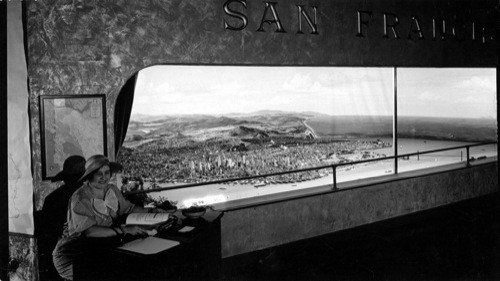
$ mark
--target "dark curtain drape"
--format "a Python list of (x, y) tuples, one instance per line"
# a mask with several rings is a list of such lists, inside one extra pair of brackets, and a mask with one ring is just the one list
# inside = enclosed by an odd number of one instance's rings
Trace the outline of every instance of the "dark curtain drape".
[(123, 87), (121, 91), (118, 96), (115, 106), (114, 124), (115, 146), (115, 157), (116, 157), (122, 145), (126, 135), (131, 113), (133, 103), (135, 87), (136, 82), (138, 73), (137, 72), (134, 76), (130, 77)]

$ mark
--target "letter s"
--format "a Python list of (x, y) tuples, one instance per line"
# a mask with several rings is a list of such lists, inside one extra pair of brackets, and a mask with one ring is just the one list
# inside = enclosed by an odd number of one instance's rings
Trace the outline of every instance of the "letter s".
[(225, 2), (223, 6), (224, 10), (225, 13), (230, 16), (238, 19), (242, 22), (240, 26), (235, 27), (228, 24), (226, 20), (224, 18), (224, 27), (225, 29), (234, 30), (243, 30), (248, 25), (248, 21), (247, 17), (243, 14), (239, 12), (230, 9), (229, 7), (230, 3), (235, 2), (241, 3), (245, 8), (245, 10), (247, 6), (246, 4), (246, 0), (229, 0)]

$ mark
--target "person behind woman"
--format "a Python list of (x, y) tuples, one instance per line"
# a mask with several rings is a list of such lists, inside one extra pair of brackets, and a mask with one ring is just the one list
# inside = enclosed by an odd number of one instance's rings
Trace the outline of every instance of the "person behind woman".
[(63, 162), (63, 170), (56, 175), (50, 181), (57, 182), (63, 181), (65, 183), (51, 193), (45, 198), (42, 211), (35, 212), (35, 236), (37, 237), (38, 249), (39, 274), (41, 280), (53, 280), (57, 278), (58, 274), (54, 267), (52, 257), (52, 252), (62, 234), (67, 218), (67, 214), (68, 202), (72, 195), (82, 184), (79, 180), (85, 172), (85, 165), (86, 161), (84, 157), (79, 155), (71, 155)]
[(60, 276), (67, 280), (73, 280), (73, 263), (76, 256), (84, 253), (80, 242), (85, 238), (97, 238), (130, 235), (148, 235), (142, 228), (135, 226), (120, 226), (118, 223), (118, 218), (130, 213), (139, 212), (163, 212), (163, 210), (155, 208), (149, 209), (137, 206), (126, 200), (122, 194), (115, 185), (109, 183), (114, 168), (121, 165), (117, 163), (110, 162), (106, 156), (102, 155), (94, 155), (87, 159), (85, 167), (85, 172), (80, 179), (84, 183), (72, 196), (69, 201), (68, 208), (67, 219), (62, 236), (59, 240), (53, 252), (53, 262)]

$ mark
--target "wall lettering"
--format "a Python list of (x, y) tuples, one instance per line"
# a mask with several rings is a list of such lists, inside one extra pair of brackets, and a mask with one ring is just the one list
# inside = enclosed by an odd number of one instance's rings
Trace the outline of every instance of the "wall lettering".
[[(429, 36), (434, 41), (440, 40), (445, 41), (449, 38), (461, 42), (468, 40), (475, 41), (480, 35), (480, 42), (484, 44), (495, 41), (495, 29), (488, 25), (478, 27), (476, 22), (472, 21), (467, 21), (453, 16), (454, 20), (437, 19), (433, 18), (429, 21), (422, 21), (418, 16), (414, 15), (409, 18), (403, 20), (409, 25), (407, 39), (410, 40), (416, 39), (421, 40), (425, 40), (426, 36), (425, 32), (429, 32), (429, 29), (425, 29), (425, 24), (429, 24), (432, 28)], [(400, 25), (401, 21), (399, 16), (393, 13), (380, 13), (383, 21), (382, 28), (381, 37), (389, 39), (399, 39), (398, 30), (401, 31)], [(366, 36), (370, 22), (374, 20), (378, 15), (370, 11), (356, 10), (357, 20), (357, 28), (356, 37), (362, 37)], [(446, 28), (451, 25), (450, 29)], [(375, 31), (380, 29), (374, 29)]]
[[(484, 24), (482, 25), (472, 20), (459, 18), (455, 15), (450, 15), (450, 19), (438, 18), (423, 19), (416, 15), (402, 18), (396, 14), (391, 12), (376, 13), (366, 10), (356, 10), (356, 37), (364, 37), (373, 32), (380, 33), (381, 38), (388, 39), (401, 39), (401, 33), (408, 40), (424, 40), (428, 38), (433, 41), (442, 41), (453, 40), (457, 42), (474, 41), (485, 44), (495, 41), (495, 28)], [(289, 28), (297, 27), (296, 34), (304, 34), (319, 35), (318, 20), (319, 10), (318, 6), (307, 6), (299, 4), (293, 4), (296, 8), (296, 16), (289, 15), (292, 19), (286, 22), (291, 22), (289, 27), (285, 27), (281, 19), (280, 8), (278, 2), (272, 1), (263, 1), (254, 6), (253, 11), (247, 8), (247, 0), (228, 0), (222, 5), (225, 16), (223, 20), (225, 30), (240, 31), (248, 28), (252, 23), (248, 20), (256, 17), (249, 17), (250, 13), (255, 13), (262, 16), (260, 22), (254, 22), (255, 32), (272, 32), (285, 34)], [(310, 32), (305, 31), (307, 28)]]
[(412, 16), (411, 18), (411, 22), (409, 30), (408, 37), (407, 38), (411, 40), (412, 38), (412, 34), (414, 33), (418, 35), (418, 39), (420, 40), (424, 39), (424, 37), (417, 17), (416, 16)]
[(313, 6), (311, 8), (313, 9), (314, 15), (314, 20), (313, 22), (307, 13), (304, 6), (302, 5), (296, 5), (298, 9), (298, 29), (297, 34), (303, 34), (302, 29), (302, 18), (303, 16), (306, 20), (308, 24), (311, 29), (311, 34), (320, 34), (318, 33), (317, 24), (317, 7)]
[[(245, 12), (247, 9), (247, 0), (227, 0), (223, 5), (223, 12), (233, 20), (230, 23), (229, 18), (224, 18), (224, 30), (241, 31), (248, 27), (249, 23), (247, 14)], [(263, 5), (261, 21), (258, 24), (257, 32), (266, 32), (272, 30), (266, 30), (266, 26), (275, 26), (274, 32), (279, 33), (287, 33), (280, 18), (280, 16), (277, 2), (263, 1)], [(297, 9), (297, 18), (293, 19), (297, 24), (297, 34), (304, 34), (303, 22), (306, 22), (310, 30), (310, 34), (317, 35), (319, 34), (317, 20), (318, 22), (318, 7), (314, 6), (307, 7), (303, 5), (295, 5)]]
[[(455, 23), (452, 28), (452, 32), (454, 39), (456, 39), (458, 41), (464, 41), (466, 35), (465, 24), (464, 22), (460, 20), (456, 20)], [(472, 36), (471, 37), (472, 39)]]
[(356, 36), (359, 37), (363, 37), (363, 32), (362, 25), (365, 25), (367, 28), (369, 24), (369, 19), (371, 18), (372, 14), (372, 12), (368, 11), (362, 11), (358, 10), (357, 13), (357, 32)]
[(245, 0), (228, 0), (228, 1), (224, 3), (223, 8), (225, 13), (228, 15), (241, 21), (241, 24), (238, 26), (232, 26), (228, 24), (228, 23), (225, 18), (224, 21), (224, 28), (230, 30), (236, 30), (234, 31), (242, 30), (246, 28), (248, 24), (248, 20), (246, 16), (243, 14), (234, 10), (230, 9), (229, 4), (230, 4), (234, 2), (239, 3), (246, 9), (247, 5)]
[[(446, 39), (446, 35), (445, 37), (446, 31), (446, 22), (445, 20), (441, 20), (441, 24), (437, 26), (436, 19), (432, 19), (432, 38), (433, 40), (437, 40), (437, 30), (439, 27), (440, 39), (443, 41), (447, 40)], [(474, 38), (474, 35), (473, 36)]]
[[(268, 24), (270, 25), (274, 23), (276, 26), (276, 31), (274, 32), (282, 33), (286, 33), (282, 25), (275, 7), (277, 3), (278, 2), (268, 2), (264, 1), (265, 9), (263, 13), (261, 22), (259, 28), (255, 31), (261, 32), (265, 32), (264, 28), (264, 24)], [(267, 19), (267, 15), (269, 10), (271, 10), (273, 18), (274, 19)]]
[[(383, 13), (384, 26), (383, 33), (383, 37), (385, 38), (389, 38), (389, 36), (387, 30), (389, 28), (390, 28), (395, 39), (399, 39), (399, 37), (396, 30), (396, 27), (399, 23), (399, 19), (395, 14), (389, 13)], [(391, 19), (391, 20), (388, 21), (388, 15)]]

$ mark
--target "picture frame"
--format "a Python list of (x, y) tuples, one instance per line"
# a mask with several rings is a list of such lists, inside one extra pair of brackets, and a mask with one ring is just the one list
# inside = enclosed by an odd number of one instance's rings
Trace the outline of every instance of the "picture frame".
[(97, 154), (107, 155), (106, 118), (106, 97), (102, 94), (96, 94), (92, 95), (66, 95), (40, 96), (40, 122), (42, 170), (42, 180), (49, 180), (54, 178), (57, 174), (63, 170), (63, 165), (66, 158), (73, 155), (78, 155), (82, 156), (86, 159), (91, 156)]

